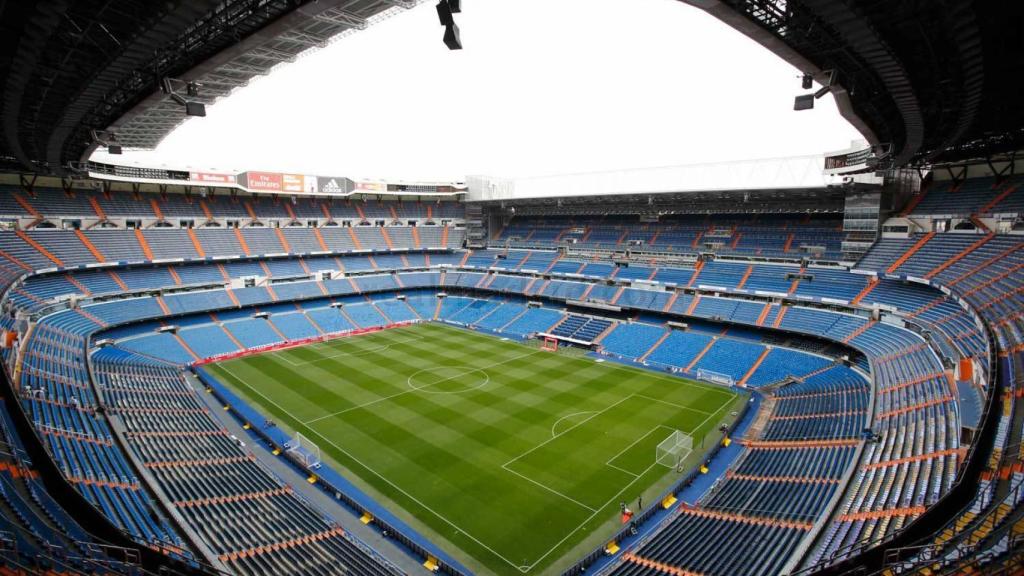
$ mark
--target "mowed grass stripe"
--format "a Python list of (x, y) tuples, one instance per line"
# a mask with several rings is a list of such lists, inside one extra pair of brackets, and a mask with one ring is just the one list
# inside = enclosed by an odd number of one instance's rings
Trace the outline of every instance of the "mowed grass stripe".
[[(709, 417), (736, 399), (732, 392), (586, 358), (572, 358), (437, 324), (424, 324), (227, 362), (212, 369), (284, 423), (319, 442), (324, 453), (406, 512), (403, 516), (467, 552), (469, 565), (480, 573), (515, 574), (538, 574), (598, 526), (613, 531), (618, 498), (630, 499), (666, 476), (667, 469), (654, 469), (654, 446), (661, 438), (651, 430), (662, 425), (686, 430), (701, 425), (695, 436), (714, 428), (721, 419)], [(611, 414), (587, 428), (585, 419), (623, 403), (622, 415)], [(552, 441), (553, 431), (557, 435), (583, 422), (575, 433), (565, 434), (545, 449), (536, 448)], [(678, 411), (665, 404), (650, 410), (653, 398), (691, 409)], [(607, 436), (601, 422), (616, 430)], [(409, 387), (410, 379), (424, 390)]]

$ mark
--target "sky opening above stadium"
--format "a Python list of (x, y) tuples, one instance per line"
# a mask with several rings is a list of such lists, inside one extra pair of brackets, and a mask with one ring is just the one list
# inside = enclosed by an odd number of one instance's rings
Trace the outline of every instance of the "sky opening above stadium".
[(839, 114), (830, 95), (818, 101), (814, 111), (792, 112), (793, 97), (801, 92), (798, 71), (761, 46), (702, 11), (674, 0), (465, 0), (458, 19), (465, 50), (447, 51), (432, 2), (427, 2), (278, 69), (208, 108), (208, 117), (186, 121), (154, 151), (127, 151), (123, 156), (93, 155), (96, 161), (229, 171), (266, 170), (412, 180), (462, 180), (466, 175), (531, 176), (815, 154), (845, 148), (860, 135)]

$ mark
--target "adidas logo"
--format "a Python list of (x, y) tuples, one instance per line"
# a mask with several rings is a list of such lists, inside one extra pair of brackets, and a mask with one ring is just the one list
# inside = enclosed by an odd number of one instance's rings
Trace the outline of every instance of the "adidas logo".
[(329, 192), (327, 193), (335, 192), (339, 193), (343, 191), (342, 187), (338, 185), (335, 179), (331, 179), (323, 188), (322, 192)]

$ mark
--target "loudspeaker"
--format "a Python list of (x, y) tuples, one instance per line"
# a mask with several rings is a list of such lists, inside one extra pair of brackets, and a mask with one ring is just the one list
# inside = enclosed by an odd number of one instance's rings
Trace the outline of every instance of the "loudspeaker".
[(454, 23), (446, 27), (444, 38), (444, 44), (451, 50), (461, 50), (463, 47), (461, 42), (459, 28)]
[(806, 95), (801, 95), (796, 97), (794, 103), (794, 110), (796, 111), (812, 109), (814, 108), (814, 94), (808, 94)]
[(449, 7), (452, 13), (461, 13), (461, 0), (448, 0)]
[(108, 153), (112, 155), (118, 155), (122, 154), (122, 146), (115, 144), (110, 144), (107, 148)]
[(802, 78), (802, 87), (804, 90), (808, 90), (812, 88), (812, 82), (813, 80), (811, 74), (805, 74)]
[(438, 17), (441, 25), (448, 27), (454, 25), (454, 21), (451, 8), (447, 0), (440, 0), (436, 6)]

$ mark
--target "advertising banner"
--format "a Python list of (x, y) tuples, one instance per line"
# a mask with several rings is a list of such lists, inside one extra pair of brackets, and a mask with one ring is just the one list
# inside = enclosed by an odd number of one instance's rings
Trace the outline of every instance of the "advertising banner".
[(306, 176), (295, 174), (286, 174), (281, 174), (282, 178), (282, 190), (285, 192), (292, 192), (299, 193), (305, 191), (305, 184)]
[(203, 172), (190, 172), (189, 181), (210, 184), (234, 184), (236, 181), (236, 176), (232, 174), (223, 174)]
[(253, 191), (281, 192), (283, 188), (283, 181), (282, 174), (278, 173), (254, 172), (245, 172), (246, 180), (246, 187)]
[(385, 183), (363, 182), (356, 182), (355, 185), (355, 191), (360, 192), (382, 192), (387, 191), (387, 186)]
[(352, 191), (354, 183), (349, 179), (345, 177), (330, 177), (318, 176), (316, 179), (316, 192), (320, 194), (348, 194)]

